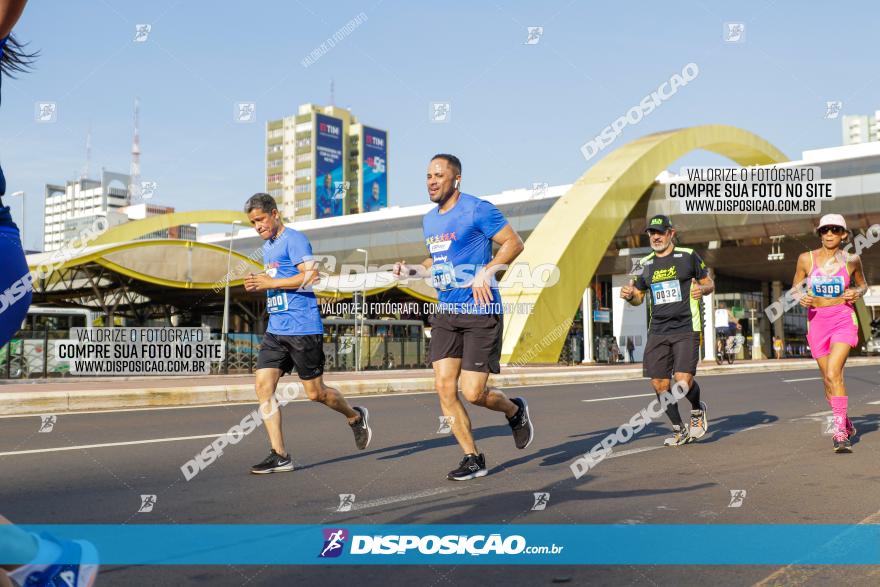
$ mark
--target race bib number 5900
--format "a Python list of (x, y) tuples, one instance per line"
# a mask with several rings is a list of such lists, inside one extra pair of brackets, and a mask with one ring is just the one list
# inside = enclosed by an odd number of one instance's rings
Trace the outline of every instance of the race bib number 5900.
[(651, 284), (654, 305), (659, 305), (676, 302), (680, 302), (682, 300), (680, 284), (679, 280), (669, 280)]

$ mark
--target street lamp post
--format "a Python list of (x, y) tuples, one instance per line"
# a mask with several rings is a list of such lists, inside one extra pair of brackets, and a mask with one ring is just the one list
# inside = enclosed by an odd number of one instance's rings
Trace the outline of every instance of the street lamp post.
[(231, 223), (232, 229), (228, 248), (227, 261), (227, 271), (225, 277), (224, 300), (224, 305), (221, 336), (224, 350), (224, 374), (228, 374), (228, 329), (229, 307), (229, 295), (230, 297), (229, 285), (231, 278), (231, 258), (233, 243), (236, 232), (236, 226), (241, 224), (241, 220), (236, 220)]
[(20, 234), (21, 238), (22, 247), (26, 252), (27, 248), (25, 242), (25, 223), (26, 215), (25, 208), (26, 210), (25, 201), (25, 191), (16, 191), (11, 194), (12, 197), (21, 196), (22, 204), (22, 218), (20, 230)]
[(368, 268), (368, 251), (359, 247), (358, 252), (364, 253), (365, 257), (364, 264), (364, 276), (361, 295), (361, 316), (358, 340), (358, 351), (356, 363), (356, 370), (360, 372), (361, 368), (362, 339), (364, 332), (365, 304), (365, 297)]
[(761, 358), (762, 352), (761, 348), (762, 348), (760, 333), (757, 328), (756, 311), (754, 308), (749, 309), (750, 317), (750, 327), (752, 331), (752, 360), (757, 360)]

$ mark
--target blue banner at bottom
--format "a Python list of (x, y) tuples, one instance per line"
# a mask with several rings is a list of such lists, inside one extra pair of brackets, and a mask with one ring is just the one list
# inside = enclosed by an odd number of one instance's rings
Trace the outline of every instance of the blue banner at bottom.
[[(0, 564), (100, 563), (106, 565), (248, 565), (370, 564), (593, 565), (880, 565), (880, 526), (870, 525), (339, 525), (9, 525), (0, 527)], [(25, 532), (50, 535), (54, 540), (87, 542), (95, 549), (62, 549), (70, 560), (34, 560), (32, 541)], [(684, 536), (688, 548), (669, 548)]]

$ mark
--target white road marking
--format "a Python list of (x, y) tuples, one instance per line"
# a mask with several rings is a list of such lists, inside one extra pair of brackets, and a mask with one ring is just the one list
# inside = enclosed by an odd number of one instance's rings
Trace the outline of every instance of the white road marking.
[[(225, 406), (230, 407), (248, 404), (252, 402), (226, 402), (222, 403), (190, 405), (129, 408), (98, 410), (66, 411), (58, 411), (53, 413), (58, 416), (96, 414), (109, 414), (127, 412), (154, 411), (165, 410), (190, 409), (202, 408), (221, 407)], [(23, 418), (28, 418), (39, 417), (41, 414), (11, 414), (9, 415), (0, 415), (0, 419)], [(47, 412), (52, 410), (46, 410)]]
[(805, 418), (817, 417), (829, 415), (833, 414), (833, 410), (828, 410), (826, 411), (822, 411), (806, 415)]
[(222, 433), (181, 437), (175, 437), (130, 441), (85, 445), (79, 445), (63, 447), (57, 447), (41, 449), (35, 449), (16, 451), (0, 452), (0, 457), (17, 455), (32, 454), (88, 449), (146, 444), (170, 442), (199, 439), (216, 438), (227, 433)]
[(614, 452), (606, 458), (613, 458), (625, 456), (661, 449), (666, 447), (662, 445), (652, 446), (647, 447), (637, 448)]
[[(352, 506), (350, 511), (360, 510), (392, 504), (436, 495), (452, 491), (454, 487), (442, 487), (394, 496), (359, 502), (355, 502)], [(336, 511), (337, 507), (328, 508), (329, 511)]]
[(586, 399), (580, 401), (587, 403), (593, 402), (608, 401), (622, 399), (636, 398), (643, 397), (656, 397), (656, 393), (649, 393), (645, 394), (639, 394), (609, 397), (593, 399)]
[(752, 426), (735, 430), (733, 432), (735, 433), (764, 428), (773, 426), (773, 424), (771, 423), (766, 423), (762, 424), (759, 424)]
[(828, 416), (833, 414), (833, 412), (829, 410), (829, 411), (818, 412), (800, 417), (789, 419), (789, 422), (803, 422), (807, 421), (816, 422), (822, 422), (826, 420)]
[[(249, 400), (235, 401), (207, 404), (129, 408), (98, 410), (66, 411), (53, 412), (58, 416), (96, 414), (108, 414), (126, 412), (132, 412), (166, 410), (193, 409), (205, 408), (245, 406), (249, 405), (258, 406), (258, 402)], [(406, 392), (375, 394), (367, 394), (353, 397), (363, 398), (403, 396), (412, 395), (433, 394), (437, 391), (431, 390), (432, 391), (414, 392)], [(0, 419), (15, 418), (28, 418), (39, 417), (41, 414), (12, 414), (10, 415), (0, 415)], [(292, 400), (288, 403), (311, 401), (306, 398)], [(509, 387), (505, 385), (505, 390)], [(574, 385), (568, 383), (565, 385)]]
[(818, 380), (822, 380), (822, 377), (806, 377), (808, 378), (786, 379), (782, 382), (789, 383), (807, 381)]

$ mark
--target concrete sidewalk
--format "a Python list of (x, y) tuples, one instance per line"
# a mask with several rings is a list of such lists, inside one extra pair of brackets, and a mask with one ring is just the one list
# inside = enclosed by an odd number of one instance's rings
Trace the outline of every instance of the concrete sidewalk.
[[(0, 381), (0, 415), (61, 413), (72, 411), (255, 402), (253, 375), (212, 375), (207, 376), (90, 378), (72, 378), (24, 381)], [(614, 381), (642, 378), (641, 364), (597, 365), (503, 367), (501, 374), (492, 376), (491, 383), (499, 387)], [(429, 369), (355, 372), (329, 372), (324, 380), (347, 396), (433, 391), (433, 373)], [(748, 361), (721, 366), (705, 361), (699, 367), (699, 374), (730, 374), (815, 369), (818, 377), (815, 361), (808, 359)], [(848, 365), (880, 365), (880, 357), (853, 357), (848, 360)], [(292, 376), (282, 379), (281, 385), (297, 379)]]

